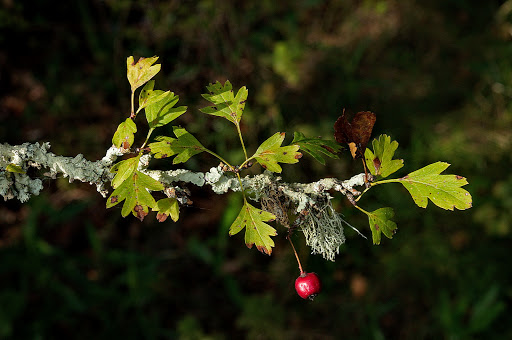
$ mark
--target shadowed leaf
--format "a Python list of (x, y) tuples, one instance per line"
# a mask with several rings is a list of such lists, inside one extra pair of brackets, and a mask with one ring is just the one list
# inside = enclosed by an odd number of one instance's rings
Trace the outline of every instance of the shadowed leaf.
[(369, 221), (372, 234), (373, 243), (376, 245), (380, 244), (381, 238), (381, 234), (383, 234), (387, 237), (391, 239), (397, 228), (396, 223), (392, 219), (394, 216), (394, 212), (392, 208), (387, 207), (385, 208), (381, 208), (369, 213), (368, 214)]
[(191, 157), (206, 150), (206, 149), (196, 138), (183, 128), (179, 127), (173, 127), (173, 130), (177, 138), (173, 138), (165, 136), (160, 136), (156, 138), (159, 142), (150, 143), (149, 145), (152, 154), (154, 154), (156, 158), (161, 158), (170, 157), (176, 155), (173, 161), (173, 164), (184, 163)]
[(331, 158), (339, 158), (338, 154), (342, 148), (339, 144), (333, 141), (328, 140), (324, 140), (320, 138), (306, 138), (305, 135), (300, 132), (294, 132), (294, 138), (291, 144), (298, 145), (301, 150), (309, 154), (319, 162), (325, 165), (325, 160), (322, 156), (327, 156)]

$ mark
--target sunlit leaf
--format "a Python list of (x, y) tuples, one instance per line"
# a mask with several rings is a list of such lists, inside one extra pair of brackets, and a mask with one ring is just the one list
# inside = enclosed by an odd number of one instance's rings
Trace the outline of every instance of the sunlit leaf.
[(415, 203), (420, 207), (425, 208), (429, 199), (436, 205), (441, 208), (448, 210), (452, 210), (456, 209), (463, 210), (470, 208), (472, 205), (472, 198), (469, 192), (461, 188), (468, 183), (465, 177), (454, 175), (441, 175), (439, 174), (449, 167), (450, 163), (440, 162), (436, 162), (411, 173), (400, 179), (399, 180), (410, 193)]
[(139, 87), (143, 85), (147, 82), (159, 72), (161, 68), (160, 64), (153, 65), (159, 58), (156, 56), (149, 58), (140, 58), (135, 64), (134, 60), (134, 56), (127, 57), (127, 77), (131, 87), (132, 93)]
[(183, 128), (179, 127), (173, 127), (173, 131), (177, 138), (162, 136), (157, 137), (158, 142), (154, 142), (149, 144), (152, 154), (154, 154), (155, 158), (164, 158), (176, 155), (172, 163), (175, 164), (186, 162), (191, 157), (206, 150), (206, 149), (196, 138)]
[(210, 84), (207, 88), (210, 94), (202, 94), (203, 98), (214, 104), (213, 106), (210, 106), (200, 109), (201, 112), (212, 115), (223, 117), (237, 125), (239, 124), (245, 105), (248, 95), (248, 91), (245, 86), (239, 89), (235, 97), (230, 81), (226, 81), (224, 85), (217, 81), (215, 84)]
[(119, 125), (113, 137), (112, 141), (115, 146), (119, 148), (129, 149), (134, 141), (134, 135), (136, 131), (137, 133), (137, 128), (134, 122), (131, 118), (127, 118), (126, 120)]
[(387, 237), (391, 239), (397, 228), (396, 223), (392, 219), (394, 216), (394, 212), (392, 208), (387, 207), (385, 208), (381, 208), (374, 211), (368, 213), (369, 222), (372, 234), (373, 243), (377, 245), (380, 244), (381, 238), (381, 234), (383, 234)]
[(118, 187), (137, 170), (138, 163), (141, 157), (133, 157), (128, 159), (121, 161), (115, 164), (109, 171), (113, 173), (117, 173), (113, 179), (111, 184), (114, 189)]
[(285, 133), (277, 132), (261, 144), (252, 157), (258, 161), (262, 167), (270, 171), (279, 173), (283, 170), (278, 163), (297, 163), (302, 154), (298, 151), (300, 146), (296, 145), (292, 145), (281, 147), (282, 142), (284, 141)]
[(381, 135), (372, 141), (373, 151), (367, 148), (365, 152), (365, 160), (368, 168), (372, 174), (372, 175), (384, 178), (402, 168), (404, 164), (402, 159), (392, 159), (398, 146), (398, 141), (391, 141), (391, 138), (386, 135)]
[(139, 95), (139, 106), (137, 110), (137, 114), (139, 112), (148, 105), (155, 103), (161, 100), (171, 92), (169, 91), (153, 90), (154, 85), (155, 81), (151, 79), (144, 87), (141, 91)]
[(294, 132), (294, 138), (291, 144), (298, 145), (301, 150), (309, 154), (322, 164), (325, 164), (325, 159), (322, 157), (325, 156), (332, 158), (339, 158), (338, 154), (342, 147), (337, 143), (333, 141), (327, 140), (320, 138), (306, 138), (305, 135), (300, 132)]
[(109, 208), (114, 206), (123, 201), (124, 201), (121, 213), (124, 218), (131, 213), (142, 221), (148, 213), (150, 208), (156, 208), (156, 202), (151, 194), (148, 190), (155, 191), (160, 191), (164, 189), (164, 187), (161, 183), (150, 177), (138, 171), (136, 171), (117, 187), (107, 200), (106, 207)]
[(274, 245), (274, 241), (269, 237), (277, 235), (276, 230), (265, 222), (267, 222), (275, 220), (275, 215), (257, 208), (245, 201), (244, 204), (238, 216), (231, 226), (229, 231), (229, 235), (235, 235), (243, 229), (245, 228), (245, 242), (248, 248), (252, 248), (254, 244), (259, 251), (268, 255), (272, 254), (272, 248)]
[(157, 203), (156, 207), (153, 209), (158, 212), (157, 217), (157, 221), (162, 222), (166, 220), (169, 215), (175, 223), (179, 218), (179, 206), (178, 201), (174, 198), (166, 198), (164, 199), (160, 199)]
[(179, 101), (179, 97), (174, 95), (175, 94), (169, 91), (165, 92), (157, 90), (152, 92), (149, 98), (154, 97), (159, 98), (158, 101), (149, 103), (145, 108), (146, 117), (150, 128), (154, 128), (166, 125), (186, 112), (187, 108), (188, 107), (182, 106), (175, 108), (174, 109), (174, 105)]

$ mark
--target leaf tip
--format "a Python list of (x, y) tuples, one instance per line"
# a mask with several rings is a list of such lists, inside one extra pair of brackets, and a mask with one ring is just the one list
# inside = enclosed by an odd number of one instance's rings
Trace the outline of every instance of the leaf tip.
[[(260, 252), (269, 256), (272, 254), (272, 248), (270, 247), (268, 248), (264, 246), (257, 246), (257, 248)], [(251, 246), (252, 248), (252, 245)]]
[(164, 213), (158, 213), (156, 217), (159, 222), (163, 222), (167, 219), (168, 215)]

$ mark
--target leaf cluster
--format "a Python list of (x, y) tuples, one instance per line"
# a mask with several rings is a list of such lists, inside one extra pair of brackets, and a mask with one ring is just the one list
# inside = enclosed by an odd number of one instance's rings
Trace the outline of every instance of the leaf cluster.
[[(241, 164), (232, 164), (206, 147), (182, 126), (172, 126), (173, 136), (151, 136), (156, 129), (171, 123), (188, 111), (186, 106), (177, 106), (180, 97), (170, 91), (156, 90), (153, 78), (161, 69), (157, 56), (150, 58), (141, 58), (135, 63), (133, 57), (127, 58), (127, 77), (131, 87), (132, 110), (130, 116), (119, 125), (111, 142), (126, 153), (134, 153), (133, 157), (122, 160), (110, 169), (115, 174), (111, 183), (114, 190), (107, 201), (107, 209), (123, 202), (121, 216), (134, 215), (142, 221), (151, 210), (157, 211), (157, 220), (164, 221), (170, 216), (175, 222), (179, 217), (179, 201), (171, 194), (156, 201), (153, 192), (173, 193), (161, 183), (140, 170), (142, 155), (149, 152), (154, 158), (173, 158), (173, 164), (184, 163), (199, 153), (206, 152), (216, 157), (225, 165), (224, 170), (231, 171), (238, 180), (243, 197), (243, 204), (239, 213), (229, 230), (229, 236), (245, 230), (245, 244), (250, 248), (254, 246), (263, 253), (270, 255), (274, 246), (273, 236), (277, 235), (277, 231), (267, 223), (277, 219), (273, 213), (259, 209), (248, 202), (240, 172), (256, 163), (268, 171), (282, 173), (282, 164), (296, 164), (302, 156), (300, 149), (324, 165), (326, 157), (338, 158), (342, 149), (341, 144), (348, 144), (353, 158), (361, 158), (373, 177), (370, 184), (366, 179), (367, 187), (363, 194), (376, 185), (387, 183), (400, 183), (408, 190), (417, 206), (425, 208), (430, 200), (436, 205), (447, 210), (471, 208), (471, 195), (461, 187), (467, 184), (467, 180), (462, 176), (441, 174), (450, 164), (442, 162), (433, 163), (400, 178), (387, 179), (405, 165), (402, 159), (393, 159), (399, 144), (386, 135), (382, 135), (372, 141), (373, 150), (366, 148), (376, 119), (373, 112), (359, 112), (350, 120), (343, 114), (334, 125), (336, 142), (319, 138), (309, 138), (300, 132), (295, 132), (291, 144), (284, 144), (285, 132), (277, 132), (262, 142), (252, 155), (248, 154), (242, 133), (241, 125), (248, 94), (246, 86), (235, 91), (229, 80), (224, 83), (216, 82), (207, 86), (208, 93), (201, 96), (212, 104), (199, 110), (203, 113), (225, 119), (235, 126), (245, 158)], [(394, 220), (395, 212), (391, 207), (384, 207), (369, 213), (357, 205), (361, 195), (353, 203), (358, 209), (367, 214), (374, 244), (380, 244), (382, 234), (390, 239), (398, 228)], [(135, 134), (138, 130), (136, 120), (142, 111), (149, 130), (143, 145), (138, 148), (133, 147)], [(135, 111), (135, 91), (141, 88), (137, 102), (138, 106)], [(17, 172), (17, 168), (11, 166), (8, 171)]]
[[(176, 221), (179, 216), (179, 206), (176, 198), (171, 197), (155, 200), (151, 192), (160, 191), (165, 189), (161, 183), (138, 170), (142, 154), (147, 151), (155, 158), (166, 158), (173, 157), (173, 164), (185, 163), (192, 157), (205, 151), (218, 158), (223, 163), (237, 176), (244, 198), (244, 203), (238, 217), (230, 228), (230, 236), (244, 230), (247, 247), (254, 245), (263, 253), (271, 254), (274, 243), (270, 237), (277, 234), (275, 229), (265, 223), (276, 219), (272, 213), (257, 208), (248, 203), (239, 172), (255, 163), (269, 171), (278, 173), (282, 172), (282, 164), (296, 164), (302, 156), (298, 149), (302, 149), (324, 165), (326, 156), (336, 158), (341, 148), (337, 143), (316, 138), (307, 138), (297, 131), (291, 144), (283, 145), (286, 133), (278, 132), (261, 143), (252, 156), (248, 156), (240, 126), (249, 92), (245, 86), (235, 91), (229, 80), (223, 84), (219, 82), (207, 85), (208, 93), (201, 96), (212, 104), (199, 110), (206, 114), (223, 118), (235, 125), (245, 157), (243, 164), (233, 165), (205, 146), (183, 127), (172, 126), (174, 136), (152, 136), (155, 129), (170, 124), (187, 111), (187, 106), (176, 106), (180, 98), (172, 92), (155, 89), (155, 81), (151, 79), (160, 71), (161, 65), (156, 63), (159, 57), (141, 58), (136, 62), (131, 56), (127, 60), (127, 76), (132, 92), (132, 113), (118, 127), (112, 139), (113, 145), (128, 153), (135, 151), (135, 156), (124, 160), (113, 166), (111, 170), (115, 175), (112, 181), (113, 192), (107, 200), (107, 207), (112, 207), (123, 201), (122, 216), (126, 216), (131, 213), (142, 220), (150, 210), (158, 211), (157, 218), (160, 222), (169, 216)], [(146, 139), (142, 146), (133, 150), (134, 136), (138, 130), (136, 122), (137, 116), (143, 112), (149, 129)], [(140, 88), (138, 106), (135, 111), (135, 91)]]
[[(400, 178), (392, 179), (384, 179), (402, 168), (404, 164), (403, 159), (393, 159), (399, 144), (386, 135), (382, 135), (372, 141), (373, 150), (365, 149), (365, 161), (368, 169), (378, 180), (371, 183), (371, 187), (386, 183), (401, 183), (411, 195), (414, 201), (419, 207), (426, 208), (429, 200), (439, 207), (448, 210), (464, 210), (472, 207), (472, 198), (469, 192), (461, 187), (469, 183), (464, 177), (457, 175), (442, 175), (441, 173), (448, 168), (450, 164), (443, 162), (433, 163)], [(368, 215), (370, 227), (374, 244), (380, 244), (382, 234), (391, 239), (397, 228), (396, 223), (392, 220), (395, 215), (393, 209), (388, 207), (379, 209), (369, 213), (359, 207), (359, 209)]]

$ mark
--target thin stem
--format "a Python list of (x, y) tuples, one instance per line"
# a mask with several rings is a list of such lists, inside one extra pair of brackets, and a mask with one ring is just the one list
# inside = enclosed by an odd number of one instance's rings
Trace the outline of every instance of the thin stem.
[(237, 130), (240, 140), (244, 153), (246, 161), (247, 161), (248, 157), (247, 153), (243, 139), (239, 124), (236, 124)]
[[(223, 158), (221, 156), (210, 150), (205, 148), (204, 151), (211, 154), (212, 155), (217, 158), (222, 162), (232, 169), (233, 173), (234, 171), (234, 167)], [(241, 189), (242, 194), (244, 199), (244, 202), (246, 202), (246, 197), (245, 192), (240, 175), (239, 173), (236, 173)]]
[(304, 275), (306, 273), (303, 270), (302, 266), (297, 253), (295, 249), (294, 245), (290, 237), (287, 237), (291, 245), (297, 261), (298, 263), (299, 268), (300, 272), (300, 275)]
[(134, 92), (132, 89), (131, 96), (131, 113), (130, 117), (133, 118), (135, 117), (134, 102)]
[(382, 180), (375, 182), (370, 183), (370, 186), (365, 189), (355, 200), (355, 202), (358, 202), (365, 193), (374, 186), (381, 184), (392, 183), (396, 183), (400, 182), (400, 179), (389, 179), (385, 180)]
[(146, 139), (143, 144), (140, 148), (141, 152), (140, 150), (141, 153), (142, 151), (146, 145), (149, 140), (149, 139), (151, 135), (154, 130), (154, 128), (150, 128), (150, 130), (148, 132)]
[(367, 215), (371, 214), (357, 205), (355, 205), (356, 208), (362, 212)]
[(205, 148), (204, 151), (212, 155), (217, 158), (222, 162), (228, 166), (230, 168), (234, 170), (234, 167), (223, 158), (221, 156), (210, 150)]
[(371, 186), (367, 188), (353, 201), (358, 202), (361, 197), (373, 186), (369, 185)]
[(379, 184), (392, 183), (398, 183), (402, 180), (400, 179), (388, 179), (386, 180), (382, 180), (375, 182), (371, 183), (372, 186), (379, 185)]
[(364, 166), (365, 175), (364, 180), (365, 186), (367, 189), (370, 188), (371, 184), (369, 183), (368, 176), (368, 171), (365, 159), (363, 158), (362, 157), (363, 168)]
[(244, 188), (242, 182), (241, 177), (239, 173), (236, 173), (241, 189), (241, 190), (243, 197), (245, 203), (247, 203), (247, 201)]
[(252, 158), (246, 158), (246, 159), (239, 167), (239, 168), (243, 168), (246, 164), (254, 158), (255, 157), (250, 157)]

